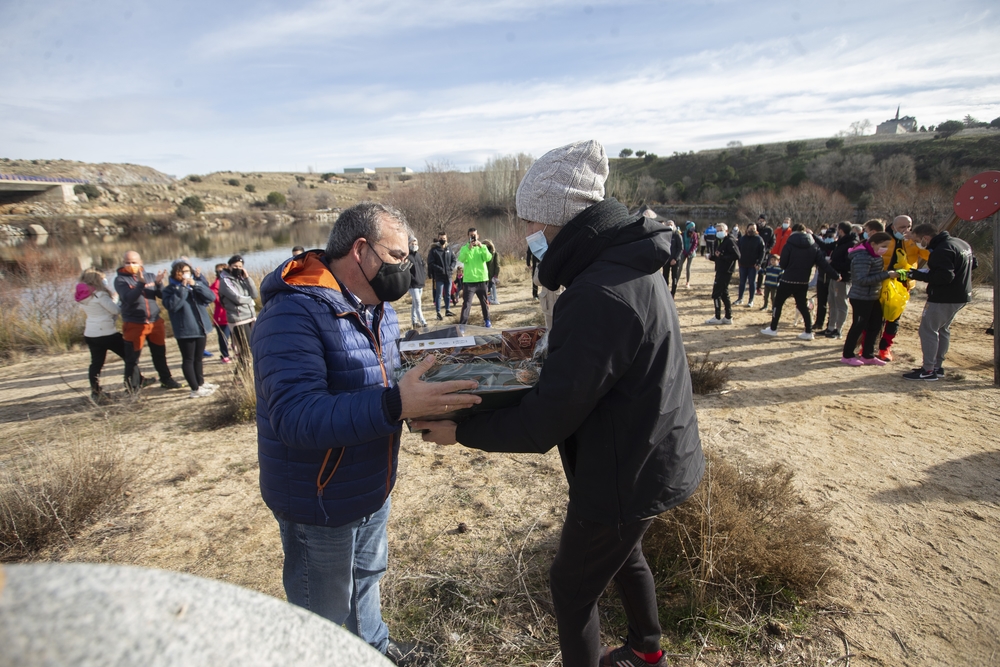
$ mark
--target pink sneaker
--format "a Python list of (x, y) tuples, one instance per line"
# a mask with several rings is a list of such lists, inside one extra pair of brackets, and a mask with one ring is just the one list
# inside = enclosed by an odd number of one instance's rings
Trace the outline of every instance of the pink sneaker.
[(886, 366), (887, 362), (877, 357), (872, 358), (862, 358), (863, 364), (867, 365), (882, 366)]
[(859, 366), (864, 365), (864, 362), (860, 359), (856, 357), (843, 357), (840, 361), (844, 364), (851, 366)]
[(231, 361), (230, 357), (222, 357), (221, 360), (222, 363), (227, 363), (225, 364), (231, 363)]

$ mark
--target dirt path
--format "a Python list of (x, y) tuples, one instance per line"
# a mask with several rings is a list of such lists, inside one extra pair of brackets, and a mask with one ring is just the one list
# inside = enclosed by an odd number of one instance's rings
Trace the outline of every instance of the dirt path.
[[(958, 315), (945, 381), (924, 384), (900, 378), (920, 354), (916, 331), (923, 297), (915, 297), (906, 312), (897, 345), (897, 362), (885, 368), (851, 368), (838, 364), (840, 341), (798, 341), (793, 309), (787, 308), (776, 340), (758, 335), (768, 318), (761, 312), (737, 306), (734, 326), (709, 327), (711, 265), (698, 258), (691, 290), (679, 289), (677, 299), (687, 350), (730, 362), (733, 373), (728, 393), (695, 397), (705, 446), (764, 462), (782, 459), (796, 471), (796, 482), (809, 502), (827, 505), (843, 577), (829, 604), (847, 612), (821, 617), (818, 622), (841, 630), (857, 664), (904, 665), (987, 665), (1000, 661), (1000, 444), (1000, 391), (992, 386), (992, 339), (981, 334), (991, 318), (988, 292)], [(124, 515), (101, 522), (69, 547), (47, 555), (52, 558), (130, 563), (188, 572), (233, 582), (280, 597), (281, 552), (275, 524), (257, 492), (255, 429), (251, 426), (212, 427), (213, 402), (188, 400), (185, 392), (153, 389), (140, 405), (100, 412), (85, 401), (87, 354), (79, 352), (0, 367), (0, 461), (29, 443), (52, 447), (71, 439), (122, 438), (140, 458), (146, 473)], [(565, 489), (557, 457), (485, 456), (457, 448), (441, 451), (406, 434), (390, 530), (393, 549), (461, 550), (467, 538), (453, 530), (459, 521), (469, 522), (473, 540), (485, 540), (520, 523), (549, 540), (558, 533)], [(501, 289), (502, 305), (494, 319), (501, 326), (515, 326), (536, 317), (527, 281)], [(808, 660), (804, 664), (824, 664), (844, 654), (839, 640)], [(229, 369), (212, 359), (205, 364), (210, 382), (224, 379)], [(168, 342), (169, 363), (179, 369), (177, 349)], [(122, 370), (117, 359), (105, 372), (111, 378)], [(718, 664), (707, 652), (697, 664)]]

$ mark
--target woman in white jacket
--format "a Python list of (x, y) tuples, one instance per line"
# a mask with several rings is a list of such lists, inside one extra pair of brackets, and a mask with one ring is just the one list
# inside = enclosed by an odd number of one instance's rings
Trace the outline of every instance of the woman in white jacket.
[(100, 374), (105, 362), (108, 350), (125, 360), (125, 344), (121, 333), (116, 329), (115, 319), (120, 313), (119, 306), (104, 282), (105, 277), (103, 273), (94, 269), (87, 269), (82, 274), (76, 288), (75, 298), (86, 314), (86, 322), (84, 337), (91, 354), (91, 363), (89, 369), (89, 380), (91, 388), (91, 398), (97, 402), (107, 402), (107, 396), (102, 393), (99, 382)]

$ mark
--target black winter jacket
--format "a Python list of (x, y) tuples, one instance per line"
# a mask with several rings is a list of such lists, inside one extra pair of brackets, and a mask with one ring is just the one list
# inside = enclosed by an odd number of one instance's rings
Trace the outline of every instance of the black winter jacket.
[(715, 263), (715, 269), (716, 275), (733, 274), (737, 261), (741, 258), (741, 252), (732, 235), (727, 235), (724, 239), (720, 241), (716, 251), (720, 254), (718, 256), (712, 254), (707, 257)]
[(410, 289), (419, 288), (423, 288), (427, 277), (427, 268), (424, 259), (417, 253), (412, 253), (409, 257), (411, 264), (410, 270), (411, 276)]
[(739, 266), (745, 268), (758, 267), (762, 265), (765, 252), (765, 244), (760, 236), (747, 234), (742, 236), (737, 244), (740, 252)]
[(758, 223), (757, 231), (765, 246), (765, 252), (769, 252), (774, 244), (774, 230), (767, 225), (759, 225)]
[(668, 232), (669, 238), (669, 256), (666, 263), (663, 267), (663, 275), (669, 277), (671, 268), (670, 260), (673, 260), (679, 264), (683, 253), (684, 242), (680, 231)]
[[(549, 351), (538, 384), (516, 407), (475, 415), (458, 426), (456, 439), (464, 445), (492, 452), (545, 452), (558, 445), (569, 486), (570, 500), (584, 518), (608, 525), (626, 524), (656, 515), (682, 502), (695, 491), (703, 474), (704, 461), (677, 312), (665, 281), (658, 274), (670, 254), (664, 226), (640, 216), (629, 216), (627, 209), (611, 198), (590, 207), (568, 223), (551, 244), (538, 270), (545, 271), (547, 261), (558, 265), (548, 267), (569, 286), (556, 303), (549, 338)], [(587, 237), (587, 222), (597, 216), (617, 218), (610, 243), (575, 273), (563, 270), (561, 250), (585, 237), (580, 247), (598, 243), (607, 236)]]
[(930, 254), (927, 264), (928, 272), (913, 271), (908, 274), (910, 278), (927, 283), (927, 301), (933, 303), (969, 303), (972, 299), (972, 283), (973, 253), (968, 243), (963, 240), (952, 237), (948, 232), (941, 232), (928, 243)]
[(449, 282), (456, 266), (457, 261), (453, 252), (446, 246), (442, 247), (436, 243), (428, 252), (427, 263), (427, 272), (430, 278), (438, 280), (442, 282)]
[(825, 255), (815, 242), (812, 235), (802, 232), (794, 232), (789, 236), (781, 253), (779, 265), (783, 270), (781, 282), (793, 284), (808, 284), (811, 279), (813, 266), (817, 266), (829, 275), (831, 279), (835, 280), (840, 276), (830, 265)]
[(114, 282), (114, 287), (119, 296), (122, 321), (127, 322), (145, 324), (155, 322), (159, 317), (160, 308), (156, 300), (157, 296), (162, 296), (162, 289), (158, 283), (152, 289), (148, 289), (144, 286), (149, 283), (155, 283), (155, 275), (149, 272), (144, 272), (138, 277), (119, 267)]
[(838, 239), (830, 256), (829, 263), (840, 276), (843, 282), (850, 282), (851, 278), (851, 259), (848, 252), (859, 243), (858, 237), (853, 231)]

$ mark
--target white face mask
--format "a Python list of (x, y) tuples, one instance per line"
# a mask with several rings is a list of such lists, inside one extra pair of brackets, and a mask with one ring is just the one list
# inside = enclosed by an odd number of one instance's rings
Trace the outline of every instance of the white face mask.
[(724, 231), (718, 231), (716, 232), (716, 236), (719, 240), (724, 239), (727, 235), (728, 234)]
[(675, 232), (676, 231), (676, 227), (672, 226), (667, 226), (666, 229), (671, 232)]
[(540, 261), (542, 260), (547, 250), (547, 240), (544, 235), (543, 230), (540, 230), (526, 237), (526, 240), (529, 248), (533, 255)]
[(924, 250), (926, 249), (926, 245), (924, 243), (917, 241), (916, 244), (919, 249)]
[(787, 229), (791, 226), (790, 225), (789, 223), (782, 223), (782, 225), (781, 225), (783, 229)]

